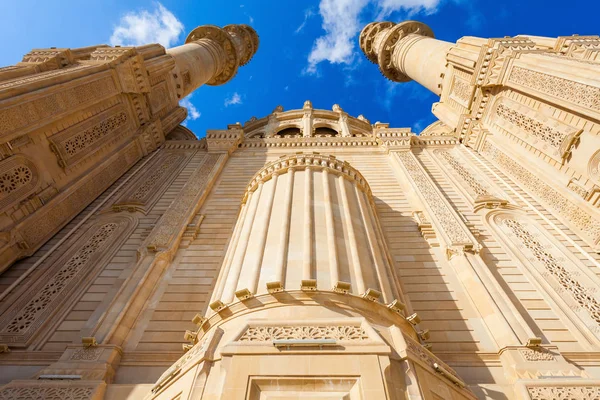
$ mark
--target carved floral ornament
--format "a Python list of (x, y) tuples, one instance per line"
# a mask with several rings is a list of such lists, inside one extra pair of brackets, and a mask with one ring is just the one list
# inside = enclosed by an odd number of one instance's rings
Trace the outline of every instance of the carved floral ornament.
[(11, 294), (10, 300), (5, 308), (0, 309), (0, 341), (19, 345), (27, 345), (32, 337), (40, 332), (40, 328), (51, 316), (60, 311), (66, 299), (70, 296), (78, 296), (95, 277), (95, 275), (117, 248), (117, 244), (129, 235), (136, 225), (136, 220), (127, 216), (119, 215), (103, 219), (92, 225), (79, 237), (75, 238), (68, 244), (63, 255), (56, 259), (30, 283), (21, 290)]
[(600, 301), (598, 297), (596, 288), (597, 284), (583, 274), (574, 263), (569, 260), (539, 229), (526, 218), (516, 215), (502, 213), (494, 216), (493, 221), (501, 231), (518, 250), (519, 254), (523, 256), (538, 272), (553, 289), (557, 293), (561, 296), (566, 305), (582, 319), (593, 331), (597, 332), (600, 325)]
[(371, 198), (371, 190), (365, 178), (355, 169), (346, 162), (339, 160), (334, 156), (329, 156), (317, 154), (301, 154), (303, 153), (290, 156), (285, 156), (275, 161), (267, 163), (262, 169), (257, 172), (248, 185), (243, 201), (244, 204), (248, 195), (256, 190), (259, 184), (263, 183), (269, 180), (276, 174), (284, 174), (292, 170), (298, 170), (308, 168), (320, 170), (326, 170), (353, 182)]
[(310, 326), (263, 326), (249, 327), (238, 340), (240, 342), (270, 342), (274, 340), (297, 340), (332, 339), (338, 341), (362, 341), (369, 340), (369, 336), (365, 330), (359, 326), (339, 326), (335, 325), (325, 326)]
[(38, 181), (38, 174), (37, 169), (33, 163), (24, 157), (16, 155), (0, 162), (0, 211), (2, 211), (28, 196), (36, 189)]

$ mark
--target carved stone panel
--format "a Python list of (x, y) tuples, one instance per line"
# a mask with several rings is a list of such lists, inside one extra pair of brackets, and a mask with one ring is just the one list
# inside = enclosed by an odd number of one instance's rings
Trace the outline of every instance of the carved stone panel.
[(532, 89), (536, 91), (573, 104), (580, 107), (598, 112), (600, 109), (600, 88), (552, 75), (516, 66), (511, 71), (508, 80), (509, 83), (513, 83), (526, 88)]
[(135, 226), (134, 222), (131, 218), (123, 216), (114, 216), (96, 222), (84, 231), (70, 247), (32, 280), (26, 286), (22, 292), (14, 293), (12, 300), (6, 302), (8, 308), (2, 310), (2, 315), (0, 319), (0, 341), (18, 346), (26, 345), (37, 332), (42, 325), (58, 312), (67, 299), (71, 299), (87, 286), (108, 260), (110, 256), (116, 249), (116, 244), (125, 239)]
[(53, 90), (50, 94), (26, 101), (20, 101), (13, 105), (6, 105), (0, 109), (0, 135), (4, 136), (13, 133), (23, 134), (31, 126), (41, 123), (49, 123), (75, 110), (101, 101), (118, 94), (117, 88), (111, 74), (94, 80), (74, 83), (60, 90)]
[(541, 276), (552, 289), (552, 292), (558, 294), (567, 306), (571, 310), (587, 325), (592, 332), (597, 332), (600, 325), (600, 298), (596, 295), (598, 283), (591, 280), (534, 225), (524, 218), (499, 214), (493, 218), (498, 227), (514, 246), (515, 251), (525, 259), (522, 261), (532, 266), (537, 273), (533, 277)]
[(132, 128), (132, 123), (124, 105), (119, 104), (97, 115), (54, 135), (49, 138), (53, 150), (57, 156), (60, 167), (72, 166), (83, 159), (90, 154), (98, 150), (107, 143), (115, 139), (120, 139), (128, 133)]
[(399, 159), (413, 181), (419, 192), (431, 209), (433, 215), (449, 241), (448, 246), (457, 245), (467, 245), (471, 246), (476, 245), (461, 226), (462, 223), (454, 213), (438, 191), (427, 177), (413, 155), (409, 152), (399, 152), (397, 154)]
[(5, 210), (9, 207), (15, 205), (21, 200), (25, 198), (35, 191), (38, 181), (38, 174), (36, 166), (32, 162), (25, 158), (17, 155), (4, 160), (0, 164), (0, 212)]
[(533, 173), (488, 142), (484, 145), (483, 152), (505, 172), (516, 179), (526, 189), (547, 205), (555, 212), (563, 218), (568, 221), (595, 245), (600, 244), (600, 220), (587, 209), (576, 204), (569, 198), (545, 183), (542, 178)]
[(131, 188), (113, 205), (113, 210), (118, 211), (123, 210), (148, 212), (162, 194), (165, 188), (165, 183), (171, 180), (175, 176), (175, 172), (179, 170), (187, 156), (184, 152), (164, 152), (153, 162), (148, 166), (147, 170)]
[(500, 98), (495, 105), (491, 121), (508, 132), (562, 163), (571, 153), (573, 148), (582, 132), (581, 129), (575, 128), (553, 118), (544, 115), (539, 112), (519, 103), (507, 98)]

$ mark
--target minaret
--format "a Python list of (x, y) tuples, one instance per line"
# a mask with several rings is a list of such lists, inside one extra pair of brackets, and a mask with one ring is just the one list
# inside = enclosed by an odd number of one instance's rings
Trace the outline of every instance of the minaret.
[[(567, 36), (555, 38), (522, 35), (495, 39), (489, 39), (466, 36), (453, 43), (437, 40), (428, 26), (415, 20), (399, 23), (375, 22), (366, 26), (360, 34), (360, 46), (367, 58), (376, 63), (385, 77), (396, 82), (416, 81), (440, 97), (432, 108), (433, 113), (466, 145), (485, 154), (524, 184), (593, 248), (600, 251), (600, 139), (597, 122), (600, 118), (600, 38), (596, 36)], [(524, 171), (510, 167), (514, 165), (524, 165)], [(536, 184), (539, 179), (545, 184)]]
[(229, 25), (223, 28), (212, 26), (200, 26), (191, 32), (184, 45), (167, 50), (158, 44), (129, 47), (99, 45), (75, 49), (60, 48), (36, 49), (25, 55), (22, 62), (0, 69), (0, 174), (5, 183), (0, 198), (0, 273), (16, 260), (32, 254), (61, 228), (86, 207), (142, 157), (154, 151), (187, 116), (187, 111), (178, 102), (204, 84), (221, 85), (233, 78), (239, 66), (246, 64), (256, 52), (259, 44), (257, 33), (247, 25)]
[[(463, 145), (436, 151), (390, 151), (421, 202), (431, 208), (434, 230), (441, 236), (450, 264), (463, 274), (478, 277), (465, 282), (468, 291), (477, 301), (481, 314), (495, 318), (493, 332), (506, 377), (522, 390), (522, 399), (558, 398), (566, 383), (533, 381), (548, 376), (578, 376), (582, 370), (559, 353), (565, 349), (550, 338), (538, 337), (539, 325), (522, 321), (515, 294), (496, 290), (500, 285), (508, 287), (497, 260), (489, 260), (491, 236), (516, 258), (512, 267), (544, 286), (541, 298), (557, 298), (582, 333), (582, 341), (597, 349), (598, 299), (594, 294), (597, 290), (595, 276), (583, 277), (589, 267), (561, 255), (557, 242), (568, 234), (579, 255), (596, 267), (600, 266), (596, 252), (600, 250), (600, 80), (600, 38), (596, 36), (575, 36), (551, 38), (524, 35), (494, 39), (465, 36), (454, 43), (434, 39), (430, 28), (420, 22), (408, 21), (403, 23), (379, 22), (366, 25), (360, 36), (360, 46), (367, 58), (376, 63), (385, 77), (396, 82), (416, 81), (440, 97), (431, 110), (440, 119), (421, 133), (422, 139), (459, 139)], [(443, 188), (452, 181), (464, 191), (465, 204), (442, 202), (458, 193)], [(554, 348), (542, 368), (539, 357), (523, 357), (532, 348), (539, 354), (546, 348)], [(599, 381), (590, 379), (579, 397), (597, 393)], [(557, 241), (553, 245), (541, 244), (548, 236)], [(535, 218), (543, 220), (549, 227), (536, 226)], [(539, 268), (539, 275), (531, 275), (531, 264)], [(501, 184), (507, 191), (489, 183), (488, 179)], [(451, 227), (450, 212), (459, 224)]]

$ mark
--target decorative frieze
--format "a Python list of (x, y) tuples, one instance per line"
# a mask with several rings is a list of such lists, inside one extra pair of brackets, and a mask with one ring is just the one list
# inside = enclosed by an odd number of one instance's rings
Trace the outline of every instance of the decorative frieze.
[(59, 117), (72, 112), (76, 109), (99, 102), (119, 93), (111, 74), (90, 82), (89, 80), (76, 86), (71, 86), (61, 91), (52, 93), (34, 100), (23, 102), (19, 102), (12, 106), (3, 107), (0, 111), (0, 135), (4, 136), (16, 131), (21, 135), (26, 127), (38, 124), (42, 121), (48, 123)]
[(464, 106), (467, 108), (470, 102), (473, 91), (473, 89), (468, 82), (456, 76), (454, 76), (452, 80), (452, 87), (449, 95)]
[(92, 65), (80, 64), (73, 65), (60, 69), (47, 71), (21, 77), (5, 81), (0, 84), (0, 95), (5, 90), (12, 89), (19, 86), (23, 86), (28, 85), (32, 83), (42, 81), (48, 79), (54, 79), (59, 76), (72, 74), (74, 72), (86, 69), (92, 68)]
[(570, 80), (556, 76), (515, 66), (511, 71), (508, 79), (509, 83), (514, 83), (571, 103), (581, 107), (597, 111), (600, 111), (600, 87), (592, 86)]
[(37, 169), (32, 162), (21, 156), (13, 156), (0, 162), (0, 211), (4, 211), (7, 208), (16, 205), (21, 200), (25, 198), (35, 191), (38, 181), (38, 174)]
[(50, 137), (51, 148), (57, 156), (59, 165), (63, 167), (71, 166), (80, 161), (88, 155), (98, 150), (105, 144), (114, 139), (121, 139), (132, 127), (131, 122), (124, 106), (119, 104), (99, 114)]
[(208, 154), (204, 156), (201, 164), (192, 175), (175, 200), (163, 215), (149, 235), (145, 242), (144, 246), (148, 249), (157, 251), (170, 248), (174, 240), (179, 232), (184, 229), (191, 212), (191, 208), (195, 206), (197, 200), (202, 194), (214, 169), (221, 161), (224, 155), (220, 154)]
[(339, 341), (360, 341), (369, 340), (369, 336), (361, 326), (335, 326), (263, 326), (249, 327), (238, 340), (241, 342), (270, 342), (276, 340), (305, 340), (328, 339)]
[(4, 311), (0, 320), (0, 341), (9, 343), (24, 344), (31, 338), (50, 315), (56, 312), (61, 304), (78, 289), (79, 289), (90, 272), (95, 270), (101, 261), (106, 259), (106, 253), (110, 254), (110, 248), (118, 239), (123, 238), (131, 223), (130, 218), (114, 217), (108, 222), (90, 227), (72, 247), (70, 251), (66, 251), (63, 256), (55, 260), (34, 282), (30, 282), (25, 293), (19, 293), (18, 298), (13, 299), (10, 303), (10, 308)]
[(542, 348), (537, 349), (520, 349), (519, 352), (526, 361), (534, 362), (557, 361), (553, 354), (546, 349)]
[(572, 386), (560, 385), (562, 386), (530, 387), (526, 387), (531, 400), (545, 400), (558, 399), (581, 400), (593, 400), (600, 399), (600, 388), (592, 385), (586, 386)]
[(437, 190), (426, 176), (422, 169), (418, 164), (411, 152), (398, 152), (397, 155), (402, 164), (407, 171), (409, 176), (413, 181), (426, 204), (428, 204), (433, 214), (450, 241), (447, 245), (467, 245), (471, 247), (475, 245), (471, 239), (465, 232), (460, 222)]
[(517, 137), (524, 139), (537, 148), (549, 155), (556, 156), (562, 162), (570, 155), (582, 132), (582, 130), (570, 126), (562, 122), (543, 115), (539, 112), (507, 98), (500, 98), (495, 108), (492, 117), (495, 123)]
[(600, 243), (600, 219), (593, 215), (583, 207), (576, 204), (569, 198), (565, 196), (547, 184), (539, 177), (518, 163), (488, 142), (486, 142), (482, 151), (487, 155), (505, 171), (516, 179), (528, 190), (549, 206), (562, 217), (566, 219), (596, 244)]
[(542, 243), (543, 238), (540, 234), (536, 235), (531, 231), (521, 222), (512, 218), (501, 218), (497, 217), (500, 224), (508, 228), (511, 240), (521, 247), (527, 249), (530, 256), (530, 261), (542, 267), (542, 275), (551, 276), (558, 285), (553, 285), (556, 289), (557, 293), (565, 292), (569, 293), (578, 305), (587, 311), (589, 315), (596, 325), (600, 325), (600, 301), (596, 300), (595, 289), (588, 284), (583, 284), (577, 277), (580, 272), (566, 267), (569, 263), (564, 257), (556, 256), (550, 243)]
[(95, 361), (99, 359), (101, 355), (104, 350), (103, 348), (95, 347), (91, 347), (87, 348), (76, 348), (68, 360), (75, 361)]
[(156, 199), (163, 193), (160, 189), (169, 178), (174, 176), (174, 172), (179, 169), (186, 155), (180, 152), (175, 153), (167, 153), (150, 165), (146, 174), (141, 177), (141, 181), (131, 190), (121, 197), (112, 207), (114, 211), (121, 211), (123, 210), (148, 212)]
[(486, 184), (481, 182), (453, 155), (451, 151), (445, 150), (435, 150), (433, 154), (439, 155), (451, 168), (460, 179), (465, 183), (470, 195), (475, 199), (479, 196), (489, 196), (491, 195)]
[(0, 388), (0, 400), (31, 399), (58, 400), (66, 399), (73, 400), (89, 400), (96, 389), (95, 387), (72, 387), (68, 386), (62, 387), (54, 385), (55, 386), (39, 387), (32, 386), (30, 387), (8, 387)]

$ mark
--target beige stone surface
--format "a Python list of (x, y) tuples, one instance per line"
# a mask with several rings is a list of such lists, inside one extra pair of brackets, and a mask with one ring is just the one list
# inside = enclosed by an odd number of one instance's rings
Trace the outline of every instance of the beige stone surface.
[(249, 26), (200, 27), (191, 32), (183, 46), (166, 50), (158, 45), (124, 48), (43, 49), (30, 51), (18, 65), (0, 69), (0, 170), (19, 179), (11, 191), (0, 196), (0, 398), (183, 399), (590, 399), (600, 394), (600, 216), (599, 39), (594, 36), (479, 38), (466, 36), (454, 44), (437, 40), (428, 26), (412, 21), (368, 24), (360, 35), (360, 47), (388, 78), (401, 83), (413, 79), (440, 97), (432, 109), (439, 120), (419, 134), (349, 115), (337, 104), (330, 110), (314, 109), (309, 100), (299, 109), (285, 111), (280, 105), (269, 115), (208, 132), (205, 140), (196, 140), (194, 134), (179, 124), (187, 114), (177, 101), (200, 86), (227, 83), (258, 49), (258, 36)]

